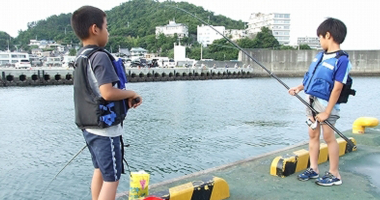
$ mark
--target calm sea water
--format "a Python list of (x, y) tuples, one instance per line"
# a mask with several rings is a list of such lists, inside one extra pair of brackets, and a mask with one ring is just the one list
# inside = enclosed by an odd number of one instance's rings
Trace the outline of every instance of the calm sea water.
[[(308, 140), (304, 114), (304, 106), (298, 99), (287, 94), (286, 89), (275, 80), (270, 78), (200, 81), (132, 83), (128, 87), (140, 93), (143, 98), (143, 103), (140, 107), (129, 112), (125, 125), (124, 141), (130, 145), (126, 150), (126, 157), (133, 171), (144, 170), (151, 174), (151, 184), (199, 171), (276, 150), (297, 143)], [(46, 87), (0, 88), (0, 125), (1, 129), (0, 150), (0, 199), (91, 199), (90, 186), (93, 169), (89, 152), (85, 149), (48, 187), (49, 183), (58, 172), (85, 144), (80, 131), (73, 122), (74, 112), (73, 107), (72, 86), (44, 86)], [(378, 103), (380, 78), (369, 77), (354, 77), (354, 87), (357, 91), (357, 97), (351, 97), (348, 104), (342, 106), (342, 117), (336, 126), (341, 131), (350, 129), (354, 120), (362, 116), (370, 116), (380, 118), (380, 107)], [(126, 191), (129, 187), (129, 177), (123, 174), (118, 192)], [(292, 87), (301, 83), (302, 78), (283, 78), (284, 83)]]

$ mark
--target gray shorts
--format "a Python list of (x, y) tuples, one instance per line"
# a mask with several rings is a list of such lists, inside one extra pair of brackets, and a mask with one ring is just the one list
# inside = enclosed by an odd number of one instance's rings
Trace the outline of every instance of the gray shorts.
[[(325, 106), (321, 104), (321, 103), (317, 98), (313, 96), (307, 95), (306, 100), (309, 104), (310, 105), (311, 98), (313, 102), (311, 106), (319, 113), (325, 111)], [(332, 124), (335, 124), (336, 122), (340, 117), (339, 111), (335, 109), (333, 109), (328, 119), (326, 120)], [(306, 108), (306, 116), (309, 117), (313, 117), (313, 114), (311, 110), (307, 107)], [(323, 122), (320, 124), (324, 124)]]

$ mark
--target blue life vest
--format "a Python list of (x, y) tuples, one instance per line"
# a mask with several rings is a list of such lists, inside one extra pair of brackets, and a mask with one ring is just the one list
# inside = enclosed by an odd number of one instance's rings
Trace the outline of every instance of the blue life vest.
[(116, 60), (109, 52), (104, 49), (99, 47), (84, 49), (77, 57), (75, 61), (74, 80), (73, 82), (74, 88), (75, 122), (79, 129), (92, 128), (104, 128), (116, 125), (122, 123), (126, 116), (128, 109), (127, 104), (127, 100), (111, 101), (107, 101), (93, 92), (88, 79), (87, 69), (89, 67), (89, 58), (94, 52), (101, 51), (107, 53), (113, 65), (113, 67), (119, 79), (117, 85), (119, 89), (125, 89), (125, 85), (127, 80), (123, 63), (121, 59)]
[[(330, 97), (335, 82), (334, 78), (337, 68), (337, 64), (339, 57), (344, 56), (348, 56), (348, 54), (343, 51), (339, 51), (335, 57), (327, 59), (322, 61), (323, 56), (324, 52), (318, 53), (311, 64), (308, 71), (305, 75), (303, 81), (304, 89), (305, 93), (328, 101)], [(340, 100), (336, 103), (346, 103), (349, 95), (353, 93), (348, 94), (343, 91), (348, 87), (344, 87), (340, 95), (346, 94), (347, 96), (344, 102)], [(351, 90), (352, 81), (351, 77), (348, 77), (348, 80), (351, 80), (349, 88), (350, 92), (355, 90)], [(339, 99), (342, 99), (341, 96)]]

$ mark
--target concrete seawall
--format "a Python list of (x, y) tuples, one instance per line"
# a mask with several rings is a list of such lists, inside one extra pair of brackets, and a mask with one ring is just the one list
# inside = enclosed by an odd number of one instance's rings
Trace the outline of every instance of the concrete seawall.
[[(238, 78), (269, 77), (268, 73), (246, 55), (239, 52), (239, 62), (225, 61), (199, 61), (196, 66), (205, 65), (208, 69), (192, 68), (144, 68), (140, 69), (134, 68), (127, 68), (126, 70), (129, 82), (167, 81), (186, 80), (230, 79)], [(246, 51), (266, 68), (279, 77), (292, 77), (296, 76), (300, 77), (304, 75), (318, 51), (314, 50), (279, 50), (247, 49)], [(0, 87), (13, 86), (23, 86), (69, 84), (73, 84), (73, 68), (66, 69), (61, 67), (53, 68), (44, 68), (38, 67), (33, 69), (23, 70), (19, 70), (7, 68), (0, 68), (1, 76), (0, 83)], [(355, 76), (380, 76), (380, 50), (357, 50), (348, 52), (352, 66), (351, 74)], [(234, 69), (235, 64), (241, 68)], [(249, 65), (253, 68), (243, 68)]]
[[(319, 51), (315, 50), (278, 50), (250, 49), (246, 49), (250, 56), (254, 58), (263, 65), (269, 70), (278, 76), (303, 76), (315, 56)], [(356, 50), (350, 51), (350, 50), (346, 52), (349, 54), (349, 58), (352, 64), (351, 74), (361, 76), (380, 76), (380, 50)], [(246, 55), (239, 51), (239, 59), (245, 64), (249, 64), (254, 67), (255, 76), (267, 76), (268, 74), (258, 65), (253, 61)]]
[[(253, 73), (253, 69), (237, 69), (231, 68), (202, 69), (182, 68), (150, 68), (152, 69), (144, 68), (139, 69), (137, 68), (127, 68), (126, 71), (129, 82), (142, 82), (165, 81), (190, 80), (228, 79), (245, 78), (250, 78), (254, 77)], [(29, 86), (52, 85), (56, 85), (73, 84), (73, 69), (55, 68), (37, 68), (25, 70), (8, 69), (0, 69), (1, 74), (0, 87), (17, 86)]]

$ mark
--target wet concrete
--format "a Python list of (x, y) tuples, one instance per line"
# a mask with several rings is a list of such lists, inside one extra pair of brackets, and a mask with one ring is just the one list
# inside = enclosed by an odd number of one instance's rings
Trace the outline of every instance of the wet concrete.
[[(156, 184), (151, 185), (150, 193), (154, 194), (172, 187), (185, 183), (200, 180), (208, 176), (215, 176), (226, 180), (229, 185), (230, 191), (230, 196), (229, 200), (236, 200), (265, 199), (277, 200), (290, 199), (294, 200), (315, 199), (353, 199), (380, 199), (380, 172), (379, 168), (380, 160), (380, 127), (368, 130), (362, 135), (351, 134), (351, 130), (342, 133), (348, 137), (354, 137), (357, 142), (357, 151), (345, 154), (340, 159), (340, 173), (342, 177), (343, 184), (339, 186), (325, 187), (316, 185), (313, 179), (305, 182), (298, 181), (296, 177), (302, 172), (296, 173), (284, 178), (270, 175), (269, 172), (272, 160), (276, 157), (302, 149), (308, 149), (307, 143), (297, 145), (256, 157), (250, 158), (226, 165), (202, 171), (175, 179)], [(330, 163), (326, 162), (319, 165), (320, 172), (327, 171)], [(119, 195), (119, 199), (127, 199), (126, 193)]]

